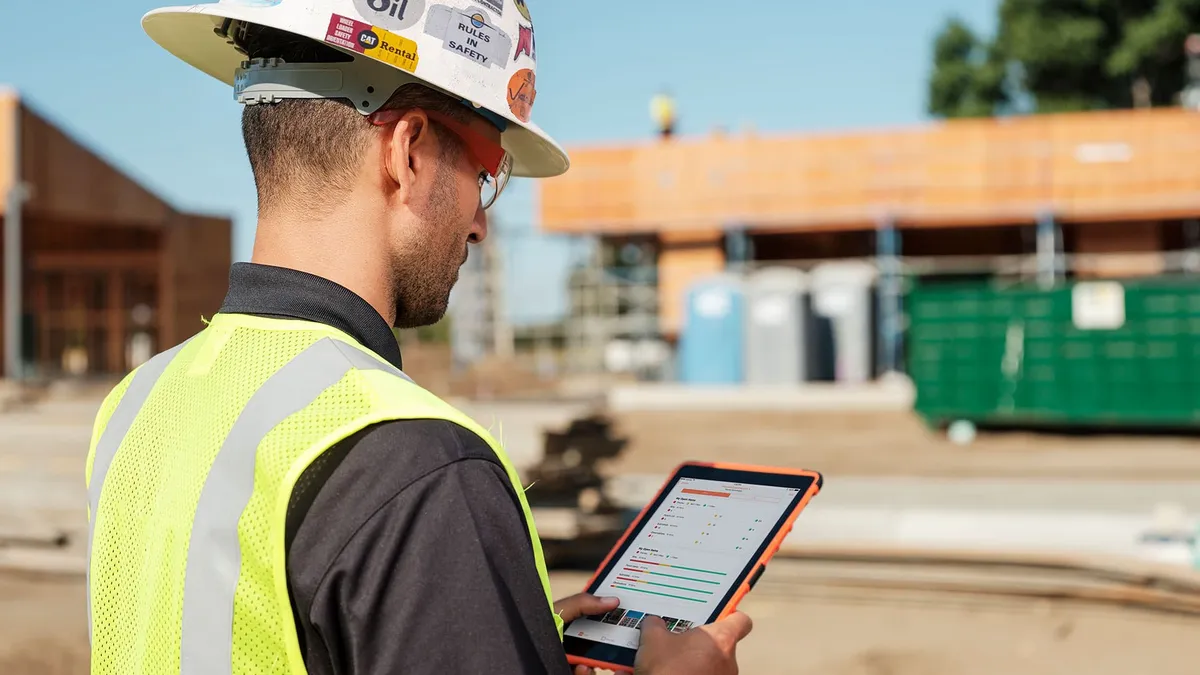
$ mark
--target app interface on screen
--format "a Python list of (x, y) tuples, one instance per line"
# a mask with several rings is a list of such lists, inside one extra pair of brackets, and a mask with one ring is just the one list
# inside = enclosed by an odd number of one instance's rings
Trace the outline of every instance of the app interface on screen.
[(634, 649), (640, 644), (639, 625), (646, 614), (662, 617), (670, 631), (679, 632), (703, 623), (715, 610), (799, 490), (789, 488), (687, 478), (681, 478), (596, 590), (597, 595), (619, 597), (620, 607), (604, 615), (578, 619), (570, 625), (567, 635)]

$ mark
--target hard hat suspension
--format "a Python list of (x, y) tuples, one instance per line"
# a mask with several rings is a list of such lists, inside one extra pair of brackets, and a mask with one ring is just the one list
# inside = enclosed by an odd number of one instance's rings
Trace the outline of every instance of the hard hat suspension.
[(367, 63), (307, 63), (291, 64), (277, 58), (255, 58), (242, 63), (235, 73), (234, 92), (235, 100), (244, 105), (272, 103), (287, 99), (322, 99), (342, 98), (348, 100), (362, 115), (368, 115), (380, 109), (397, 89), (408, 81), (419, 82), (414, 78), (406, 78), (403, 74), (387, 68), (371, 68)]

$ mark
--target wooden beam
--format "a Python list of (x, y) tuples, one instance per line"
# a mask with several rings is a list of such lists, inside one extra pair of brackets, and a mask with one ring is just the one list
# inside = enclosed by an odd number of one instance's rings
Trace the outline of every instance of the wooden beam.
[(698, 228), (713, 223), (733, 223), (753, 230), (873, 229), (878, 218), (889, 217), (900, 227), (968, 227), (1035, 221), (1040, 212), (1052, 211), (1057, 222), (1152, 220), (1200, 217), (1200, 167), (1190, 160), (1200, 146), (1200, 117), (1188, 110), (1164, 109), (1025, 116), (1013, 119), (958, 120), (903, 129), (824, 134), (682, 138), (666, 143), (633, 143), (609, 147), (571, 148), (572, 168), (566, 175), (539, 182), (540, 227), (549, 233), (606, 234)]
[(34, 252), (27, 263), (32, 271), (78, 271), (82, 270), (99, 271), (124, 270), (137, 270), (156, 271), (159, 265), (160, 255), (157, 251), (118, 251), (114, 252)]
[(162, 249), (155, 266), (158, 282), (157, 296), (158, 304), (156, 314), (158, 322), (158, 332), (156, 350), (164, 351), (177, 344), (176, 325), (178, 294), (176, 284), (176, 259), (178, 255), (178, 216), (168, 226), (162, 242)]
[(113, 269), (109, 272), (107, 280), (108, 287), (106, 315), (107, 349), (107, 372), (124, 372), (126, 366), (124, 357), (126, 312), (125, 307), (124, 276), (120, 270)]

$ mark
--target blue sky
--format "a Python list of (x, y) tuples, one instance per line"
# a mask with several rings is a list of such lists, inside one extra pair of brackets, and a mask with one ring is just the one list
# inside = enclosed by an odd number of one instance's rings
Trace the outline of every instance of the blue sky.
[[(648, 101), (659, 88), (669, 87), (678, 102), (681, 134), (705, 133), (715, 127), (752, 126), (763, 131), (817, 132), (914, 124), (927, 120), (924, 109), (932, 37), (948, 15), (957, 14), (985, 33), (993, 29), (996, 0), (764, 0), (736, 3), (711, 0), (650, 0), (599, 5), (572, 0), (529, 0), (538, 39), (538, 99), (533, 118), (564, 144), (641, 138), (651, 134)], [(15, 87), (32, 107), (121, 169), (179, 208), (232, 216), (236, 225), (234, 259), (249, 257), (255, 218), (255, 195), (239, 132), (240, 109), (225, 86), (181, 64), (150, 41), (140, 29), (140, 16), (159, 4), (142, 0), (77, 2), (54, 22), (70, 39), (46, 40), (46, 3), (35, 0), (4, 0), (0, 12), (0, 83)], [(516, 180), (494, 208), (508, 258), (509, 310), (518, 323), (552, 318), (563, 306), (562, 284), (573, 245), (569, 240), (539, 234), (530, 181)]]

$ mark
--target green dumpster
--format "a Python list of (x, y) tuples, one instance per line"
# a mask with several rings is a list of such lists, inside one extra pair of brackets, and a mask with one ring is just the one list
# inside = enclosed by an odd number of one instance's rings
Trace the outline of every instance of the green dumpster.
[(1200, 336), (1200, 278), (1151, 278), (1135, 280), (1072, 281), (1044, 291), (1035, 285), (997, 282), (915, 283), (906, 296), (908, 371), (916, 387), (915, 410), (932, 426), (942, 426), (957, 419), (992, 425), (1151, 428), (1200, 427), (1200, 341), (1192, 336)]

